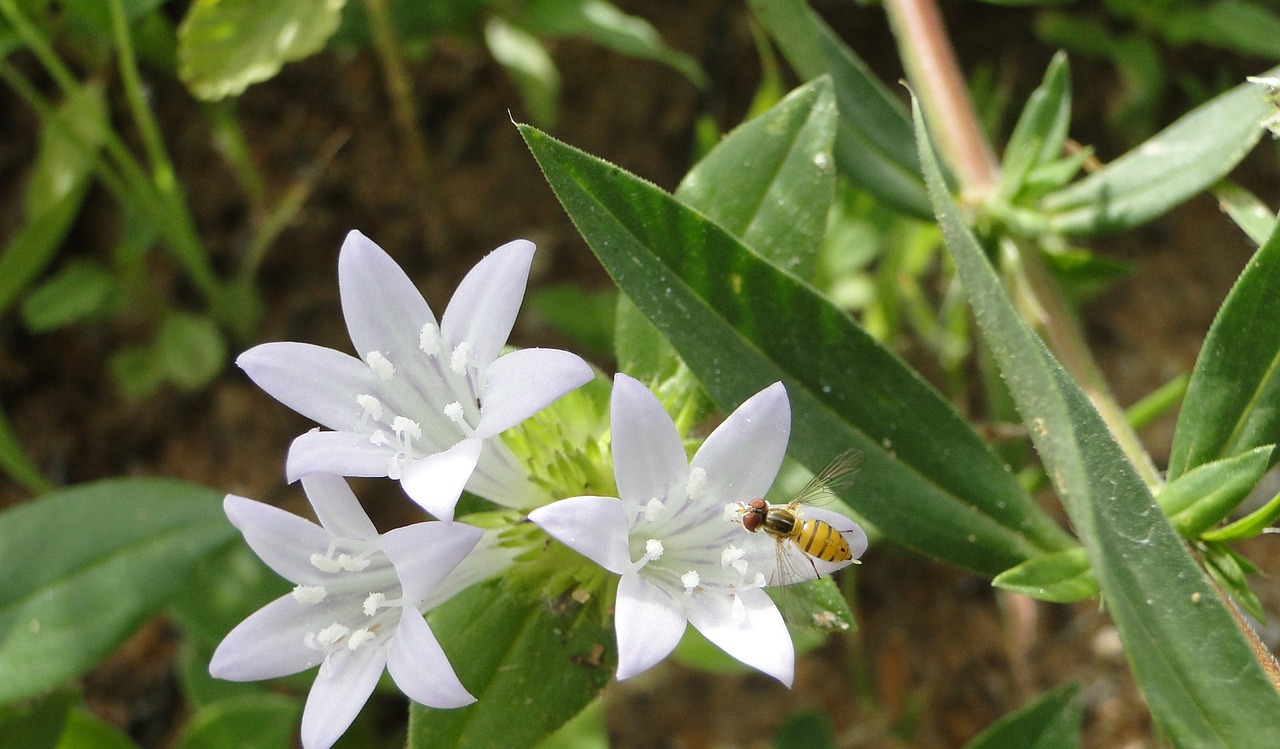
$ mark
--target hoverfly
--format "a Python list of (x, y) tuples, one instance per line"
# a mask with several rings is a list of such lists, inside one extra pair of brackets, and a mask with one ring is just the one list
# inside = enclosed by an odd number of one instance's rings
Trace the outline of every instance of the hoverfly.
[[(834, 498), (835, 492), (850, 485), (863, 464), (864, 456), (860, 450), (851, 449), (836, 457), (784, 506), (773, 505), (761, 498), (755, 498), (741, 506), (741, 523), (748, 532), (764, 531), (777, 542), (777, 562), (773, 576), (783, 575), (783, 579), (770, 579), (769, 584), (787, 584), (808, 579), (815, 579), (836, 566), (856, 559), (867, 547), (867, 536), (856, 523), (830, 511), (810, 509), (814, 506)], [(804, 568), (805, 561), (812, 571), (811, 577)], [(799, 561), (794, 552), (798, 552), (804, 561)]]

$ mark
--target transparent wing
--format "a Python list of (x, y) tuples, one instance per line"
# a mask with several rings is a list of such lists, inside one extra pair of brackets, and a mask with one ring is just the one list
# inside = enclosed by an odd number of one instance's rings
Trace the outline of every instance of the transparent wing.
[(833, 500), (840, 491), (850, 486), (864, 464), (864, 454), (860, 449), (852, 448), (835, 457), (827, 466), (817, 473), (791, 501), (789, 505), (824, 504)]

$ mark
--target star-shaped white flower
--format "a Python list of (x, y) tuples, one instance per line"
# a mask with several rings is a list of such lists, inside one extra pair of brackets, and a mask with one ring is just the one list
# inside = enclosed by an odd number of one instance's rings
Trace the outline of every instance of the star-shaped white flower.
[(386, 476), (399, 480), (408, 495), (436, 517), (449, 521), (463, 486), (495, 502), (518, 508), (529, 507), (528, 482), (508, 449), (492, 437), (517, 424), (594, 376), (582, 358), (562, 350), (531, 348), (500, 355), (522, 301), (535, 246), (519, 239), (496, 249), (477, 264), (461, 282), (440, 322), (407, 276), (385, 252), (358, 231), (349, 233), (339, 255), (339, 284), (344, 315), (358, 358), (321, 346), (292, 342), (267, 343), (248, 350), (237, 359), (238, 365), (268, 394), (331, 431), (314, 430), (297, 438), (289, 450), (286, 472), (290, 481), (315, 472), (354, 476)]
[(301, 732), (304, 749), (327, 749), (339, 738), (360, 711), (386, 667), (398, 687), (415, 702), (444, 709), (473, 703), (476, 699), (463, 687), (421, 613), (477, 579), (464, 571), (463, 580), (453, 581), (457, 567), (482, 538), (482, 530), (460, 523), (424, 522), (379, 534), (342, 477), (314, 473), (302, 478), (303, 487), (320, 521), (320, 525), (272, 506), (230, 494), (224, 501), (225, 512), (252, 548), (272, 569), (296, 585), (294, 590), (256, 612), (230, 632), (212, 655), (209, 672), (215, 677), (239, 682), (275, 678), (320, 666), (304, 709)]
[(769, 582), (778, 558), (776, 541), (764, 533), (748, 533), (724, 508), (764, 495), (779, 469), (789, 437), (791, 410), (781, 382), (770, 386), (742, 404), (706, 440), (689, 462), (680, 436), (658, 399), (642, 384), (620, 373), (615, 379), (611, 402), (611, 427), (614, 468), (620, 498), (589, 496), (569, 498), (532, 511), (528, 517), (547, 533), (620, 576), (615, 614), (619, 654), (618, 679), (628, 678), (658, 663), (676, 647), (688, 623), (733, 657), (790, 685), (794, 670), (794, 650), (780, 611), (762, 588)]

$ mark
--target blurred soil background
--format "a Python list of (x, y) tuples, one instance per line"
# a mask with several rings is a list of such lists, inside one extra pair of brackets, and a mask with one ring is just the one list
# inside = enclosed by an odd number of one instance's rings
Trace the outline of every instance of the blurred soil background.
[[(610, 283), (547, 187), (511, 121), (526, 119), (514, 85), (480, 46), (441, 39), (427, 58), (411, 65), (432, 171), (427, 185), (408, 167), (378, 66), (372, 51), (327, 52), (286, 67), (275, 79), (249, 88), (238, 106), (252, 154), (273, 193), (308, 180), (311, 197), (268, 253), (259, 278), (267, 309), (259, 340), (298, 340), (349, 350), (336, 285), (336, 254), (347, 230), (360, 229), (394, 256), (441, 312), (453, 286), (481, 255), (521, 236), (539, 245), (531, 289), (569, 282), (594, 291)], [(606, 693), (610, 738), (621, 749), (764, 747), (780, 722), (827, 712), (843, 747), (958, 747), (995, 720), (1051, 686), (1074, 680), (1082, 687), (1087, 748), (1158, 746), (1113, 628), (1095, 603), (1056, 607), (997, 595), (987, 581), (881, 543), (856, 571), (858, 633), (835, 637), (800, 661), (793, 691), (757, 674), (728, 677), (696, 672), (670, 662)], [(169, 388), (135, 403), (120, 396), (107, 374), (107, 356), (143, 333), (130, 319), (33, 336), (11, 315), (0, 330), (0, 397), (35, 463), (59, 486), (125, 474), (174, 477), (301, 510), (301, 491), (283, 484), (283, 458), (290, 439), (312, 425), (261, 393), (231, 363), (211, 387), (189, 394)], [(628, 0), (618, 6), (653, 23), (667, 43), (700, 59), (712, 81), (703, 92), (668, 67), (614, 54), (583, 40), (551, 43), (563, 79), (562, 113), (553, 135), (672, 190), (694, 158), (694, 119), (707, 112), (725, 131), (743, 118), (761, 75), (747, 9), (736, 0)], [(1249, 242), (1206, 196), (1138, 231), (1097, 239), (1098, 253), (1133, 264), (1135, 272), (1086, 305), (1083, 323), (1119, 400), (1126, 406), (1190, 367), (1217, 307), (1252, 251)], [(151, 623), (84, 681), (93, 708), (151, 748), (171, 745), (184, 715), (173, 669), (177, 632), (163, 619)], [(246, 210), (196, 104), (177, 81), (153, 75), (153, 102), (207, 244), (226, 264), (248, 237)], [(985, 65), (1018, 103), (1037, 84), (1052, 51), (1028, 35), (1029, 12), (969, 2), (944, 4), (965, 71)], [(22, 182), (35, 148), (38, 121), (11, 91), (0, 87), (0, 238), (17, 228)], [(1072, 59), (1076, 112), (1071, 135), (1110, 159), (1132, 144), (1104, 123), (1120, 84), (1115, 71), (1101, 63)], [(891, 85), (903, 74), (881, 9), (824, 2), (817, 6), (847, 42)], [(96, 186), (60, 260), (108, 256), (120, 233), (116, 203)], [(1271, 205), (1278, 201), (1272, 145), (1266, 143), (1237, 176)], [(380, 525), (412, 521), (391, 482), (368, 485), (362, 496)], [(572, 346), (547, 320), (525, 308), (512, 341), (518, 344)], [(195, 296), (161, 252), (153, 254), (156, 286), (180, 299)], [(1174, 419), (1169, 415), (1142, 433), (1158, 462), (1167, 456)], [(1242, 549), (1265, 570), (1280, 565), (1275, 542), (1262, 537)], [(1280, 612), (1280, 585), (1264, 578), (1256, 588), (1267, 610)], [(16, 485), (0, 481), (0, 507), (28, 498)], [(1159, 109), (1162, 124), (1189, 106), (1175, 95)], [(1274, 647), (1280, 632), (1274, 625), (1263, 633)], [(612, 362), (596, 355), (594, 363), (611, 373)], [(433, 230), (447, 236), (447, 245), (432, 244)], [(331, 162), (320, 157), (339, 143)], [(1168, 62), (1194, 68), (1195, 59)]]

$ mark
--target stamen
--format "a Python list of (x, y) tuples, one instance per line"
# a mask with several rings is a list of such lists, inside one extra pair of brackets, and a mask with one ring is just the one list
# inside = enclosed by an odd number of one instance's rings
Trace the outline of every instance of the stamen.
[(347, 646), (350, 651), (355, 651), (361, 646), (368, 642), (377, 640), (377, 636), (368, 628), (361, 628), (351, 633), (348, 639)]
[(645, 519), (649, 522), (654, 522), (661, 512), (665, 507), (664, 503), (656, 497), (650, 499), (648, 503), (644, 507)]
[(722, 552), (721, 559), (722, 569), (731, 566), (741, 575), (745, 574), (749, 564), (743, 558), (745, 555), (745, 550), (736, 546), (731, 545)]
[(294, 599), (300, 603), (305, 604), (316, 604), (324, 600), (327, 596), (327, 589), (323, 586), (300, 585), (295, 586), (291, 594)]
[(645, 557), (647, 561), (654, 561), (660, 559), (665, 551), (661, 540), (651, 538), (646, 541), (646, 552)]
[(442, 341), (440, 330), (435, 324), (428, 322), (422, 328), (420, 333), (419, 346), (420, 350), (429, 356), (434, 357), (438, 355), (441, 349)]
[(312, 566), (323, 572), (334, 573), (341, 571), (342, 567), (338, 561), (325, 554), (317, 553), (310, 555), (309, 560)]
[(705, 492), (708, 482), (706, 472), (702, 467), (690, 467), (687, 486), (687, 496), (689, 500), (696, 501), (700, 499)]
[(453, 372), (460, 376), (465, 376), (467, 372), (467, 358), (469, 354), (470, 345), (468, 341), (463, 341), (453, 350), (450, 360), (450, 367)]
[(387, 381), (391, 379), (395, 372), (395, 368), (392, 364), (381, 352), (375, 351), (366, 354), (365, 361), (375, 375), (382, 381)]
[(348, 627), (342, 625), (339, 623), (335, 622), (316, 633), (314, 637), (315, 642), (323, 649), (327, 650), (347, 636), (350, 631)]
[(342, 570), (352, 572), (358, 572), (362, 571), (368, 567), (370, 563), (369, 559), (361, 557), (354, 557), (348, 554), (344, 553), (338, 556), (337, 560), (337, 564)]
[(690, 570), (681, 576), (680, 580), (685, 589), (685, 594), (691, 596), (694, 590), (700, 584), (700, 576), (696, 570)]
[(746, 621), (747, 617), (747, 613), (745, 605), (737, 594), (730, 593), (731, 603), (731, 620), (736, 623), (741, 623)]
[(356, 402), (362, 408), (361, 425), (365, 424), (370, 420), (379, 422), (382, 418), (382, 407), (380, 401), (375, 397), (369, 394), (360, 394), (356, 396)]
[(369, 437), (369, 442), (375, 446), (388, 446), (393, 444), (384, 431), (379, 429), (371, 433)]
[(402, 447), (407, 447), (406, 438), (413, 439), (420, 439), (422, 435), (421, 427), (419, 423), (406, 417), (398, 416), (392, 420), (392, 429), (400, 440)]
[(728, 503), (724, 505), (723, 516), (723, 520), (730, 522), (739, 523), (744, 512), (744, 505), (741, 503)]
[(455, 423), (459, 428), (463, 435), (467, 437), (475, 437), (475, 431), (466, 420), (464, 411), (460, 402), (455, 401), (445, 406), (443, 410), (445, 416)]
[(363, 611), (366, 616), (374, 616), (378, 608), (382, 605), (385, 600), (385, 594), (378, 592), (374, 592), (369, 595), (363, 603)]

